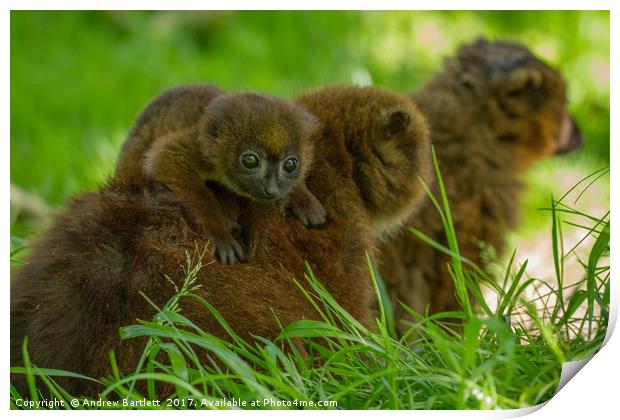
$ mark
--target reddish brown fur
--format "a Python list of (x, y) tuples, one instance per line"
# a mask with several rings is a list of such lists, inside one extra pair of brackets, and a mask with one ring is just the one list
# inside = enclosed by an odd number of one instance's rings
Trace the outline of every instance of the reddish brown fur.
[[(506, 231), (516, 226), (522, 184), (519, 176), (534, 161), (556, 153), (567, 153), (581, 144), (580, 132), (568, 114), (564, 82), (558, 73), (532, 55), (525, 47), (507, 42), (491, 43), (481, 40), (473, 44), (461, 47), (456, 57), (446, 60), (444, 67), (426, 86), (412, 95), (430, 121), (432, 140), (447, 190), (461, 253), (467, 258), (480, 264), (479, 248), (473, 239), (482, 240), (502, 253)], [(460, 309), (454, 294), (453, 283), (446, 268), (449, 258), (406, 232), (383, 247), (381, 271), (390, 291), (398, 320), (411, 319), (397, 302), (399, 300), (423, 313), (428, 303), (432, 312)], [(447, 244), (440, 218), (433, 204), (427, 201), (418, 214), (408, 223), (443, 245)], [(438, 197), (438, 190), (434, 187), (433, 194)]]
[[(428, 157), (428, 144), (424, 120), (407, 97), (375, 89), (333, 87), (305, 94), (298, 100), (320, 119), (322, 128), (316, 139), (316, 163), (307, 179), (308, 188), (321, 200), (327, 212), (327, 222), (324, 228), (307, 230), (297, 219), (283, 217), (274, 205), (255, 203), (244, 209), (242, 222), (252, 238), (256, 256), (248, 263), (231, 266), (209, 261), (198, 274), (198, 293), (215, 306), (238, 334), (251, 341), (253, 334), (273, 339), (279, 331), (274, 312), (284, 325), (302, 318), (317, 318), (316, 312), (292, 281), (296, 278), (302, 282), (307, 259), (319, 279), (342, 306), (365, 325), (371, 326), (374, 312), (374, 298), (364, 253), (374, 256), (373, 217), (387, 218), (387, 210), (376, 211), (378, 197), (398, 209), (396, 220), (408, 208), (413, 208), (420, 192), (408, 182), (416, 178)], [(186, 253), (212, 246), (195, 228), (187, 217), (185, 203), (168, 192), (150, 188), (146, 180), (127, 184), (117, 181), (99, 191), (76, 198), (34, 246), (28, 263), (16, 273), (11, 286), (11, 365), (22, 365), (20, 347), (24, 336), (29, 336), (30, 357), (38, 366), (63, 369), (98, 377), (109, 373), (108, 350), (114, 349), (122, 372), (134, 368), (144, 345), (142, 340), (119, 340), (118, 327), (153, 317), (154, 311), (140, 295), (141, 290), (160, 306), (173, 294), (173, 288), (163, 277), (167, 274), (178, 283), (183, 277), (181, 266)], [(226, 339), (226, 333), (204, 308), (192, 301), (183, 301), (183, 314), (206, 330)], [(395, 145), (407, 153), (410, 158), (400, 167), (371, 168), (380, 163), (371, 151)], [(66, 379), (62, 384), (75, 394), (94, 394), (98, 388), (92, 384)], [(381, 190), (395, 171), (401, 175), (389, 185), (408, 197)], [(382, 223), (391, 228), (401, 222)], [(396, 153), (386, 161), (398, 161)], [(377, 186), (372, 192), (366, 182)], [(411, 119), (405, 124), (404, 112)], [(378, 176), (375, 183), (369, 176)]]
[[(334, 167), (343, 166), (343, 170), (352, 171), (357, 187), (372, 220), (372, 231), (376, 240), (381, 241), (398, 231), (406, 219), (415, 212), (423, 197), (423, 190), (416, 180), (418, 176), (427, 176), (430, 172), (430, 163), (427, 122), (413, 102), (404, 102), (401, 96), (376, 89), (333, 86), (300, 96), (298, 102), (306, 107), (321, 120), (331, 120), (324, 138), (340, 138), (340, 133), (350, 133), (338, 147), (345, 149), (350, 157), (345, 161), (336, 156), (331, 163)], [(334, 145), (320, 142), (317, 147), (330, 147), (329, 153), (322, 151), (321, 158), (333, 155)], [(340, 121), (332, 117), (341, 114)], [(389, 134), (393, 130), (401, 131), (393, 135)], [(418, 141), (412, 142), (412, 137)]]

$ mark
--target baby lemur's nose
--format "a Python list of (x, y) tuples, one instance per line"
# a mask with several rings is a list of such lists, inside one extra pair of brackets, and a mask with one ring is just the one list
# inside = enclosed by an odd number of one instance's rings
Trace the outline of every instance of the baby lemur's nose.
[(272, 199), (276, 197), (277, 197), (278, 193), (279, 192), (277, 188), (272, 186), (265, 186), (264, 189), (264, 193), (267, 198)]

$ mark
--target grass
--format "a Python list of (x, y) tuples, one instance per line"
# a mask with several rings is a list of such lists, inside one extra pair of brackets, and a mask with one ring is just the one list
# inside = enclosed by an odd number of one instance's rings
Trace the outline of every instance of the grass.
[[(197, 274), (201, 268), (200, 255), (187, 256), (184, 283), (152, 319), (121, 328), (122, 340), (149, 337), (141, 359), (134, 372), (123, 375), (117, 370), (114, 355), (110, 354), (111, 374), (106, 378), (90, 378), (102, 383), (105, 389), (100, 396), (104, 401), (135, 401), (157, 399), (156, 384), (165, 383), (171, 385), (171, 408), (230, 408), (231, 403), (240, 408), (375, 409), (470, 409), (517, 408), (545, 402), (555, 394), (564, 362), (583, 358), (596, 352), (604, 340), (609, 314), (609, 212), (600, 218), (588, 215), (566, 204), (563, 198), (549, 201), (548, 215), (553, 219), (550, 235), (557, 278), (552, 281), (527, 277), (527, 261), (517, 267), (514, 254), (501, 275), (493, 276), (461, 257), (441, 176), (438, 170), (441, 197), (431, 197), (444, 222), (449, 248), (433, 242), (418, 232), (413, 232), (432, 246), (451, 254), (450, 270), (463, 311), (430, 315), (408, 310), (417, 320), (402, 338), (395, 337), (393, 314), (381, 280), (368, 257), (369, 272), (379, 303), (375, 330), (366, 329), (335, 301), (309, 268), (304, 280), (309, 288), (308, 297), (321, 315), (318, 320), (301, 320), (285, 326), (275, 341), (257, 337), (254, 344), (240, 338), (210, 304), (195, 294)], [(41, 394), (35, 387), (35, 376), (42, 379), (46, 392), (68, 403), (73, 397), (56, 384), (55, 377), (76, 374), (37, 367), (28, 362), (27, 345), (24, 341), (25, 367), (12, 367), (11, 372), (27, 375), (30, 395), (22, 396), (11, 386), (11, 408), (17, 408), (18, 399), (40, 400)], [(579, 260), (583, 271), (580, 281), (571, 285), (563, 283), (563, 263), (574, 257), (573, 249), (564, 249), (562, 231), (567, 224), (579, 226), (585, 239), (595, 238), (586, 262)], [(228, 333), (230, 339), (222, 340), (201, 329), (183, 315), (180, 299), (194, 299), (215, 315)], [(584, 191), (597, 176), (604, 175), (606, 170), (600, 170), (573, 187)], [(485, 299), (481, 284), (494, 290), (496, 301), (494, 306)], [(135, 386), (138, 381), (146, 381), (146, 393), (140, 394)], [(309, 353), (305, 358), (298, 349), (298, 339), (303, 342)], [(196, 354), (204, 351), (209, 355), (206, 360)], [(80, 398), (81, 404), (93, 400)], [(325, 401), (335, 406), (320, 406)], [(527, 293), (535, 290), (535, 298)]]
[[(442, 58), (453, 53), (459, 44), (481, 36), (519, 40), (563, 72), (569, 86), (570, 106), (587, 139), (587, 147), (578, 155), (587, 155), (597, 162), (593, 165), (572, 155), (561, 161), (587, 174), (609, 160), (609, 11), (514, 11), (260, 12), (207, 12), (12, 11), (10, 16), (11, 46), (10, 74), (11, 80), (11, 182), (39, 197), (51, 206), (61, 206), (70, 196), (96, 188), (111, 175), (124, 137), (141, 109), (162, 90), (181, 83), (208, 81), (229, 89), (259, 90), (289, 98), (306, 88), (332, 83), (372, 84), (405, 93), (420, 87), (440, 66)], [(14, 208), (11, 234), (27, 238), (40, 230)], [(533, 192), (537, 198), (556, 183), (538, 184)]]

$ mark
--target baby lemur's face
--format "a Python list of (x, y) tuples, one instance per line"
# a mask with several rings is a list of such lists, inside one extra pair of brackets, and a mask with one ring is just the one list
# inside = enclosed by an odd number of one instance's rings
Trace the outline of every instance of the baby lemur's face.
[(458, 54), (458, 72), (464, 89), (480, 102), (480, 106), (484, 107), (498, 142), (512, 149), (514, 155), (524, 167), (534, 160), (553, 154), (568, 153), (580, 147), (583, 141), (579, 128), (569, 113), (565, 83), (556, 71), (535, 57), (527, 48), (513, 43), (480, 40), (473, 44), (462, 47)]
[(305, 175), (313, 160), (313, 146), (310, 138), (318, 124), (314, 116), (294, 103), (263, 94), (244, 93), (227, 95), (216, 98), (207, 108), (202, 135), (208, 138), (204, 143), (206, 149), (205, 154), (214, 166), (220, 183), (234, 192), (249, 199), (265, 201), (279, 199), (285, 196), (297, 185), (304, 180)]
[(351, 162), (341, 162), (342, 167), (350, 165), (351, 173), (371, 218), (373, 235), (381, 241), (399, 229), (417, 207), (424, 195), (418, 177), (427, 175), (430, 170), (430, 145), (426, 120), (411, 99), (403, 95), (376, 88), (367, 88), (334, 86), (318, 90), (301, 96), (298, 100), (321, 120), (330, 122), (329, 126), (324, 127), (324, 140), (330, 141), (329, 137), (343, 137)]

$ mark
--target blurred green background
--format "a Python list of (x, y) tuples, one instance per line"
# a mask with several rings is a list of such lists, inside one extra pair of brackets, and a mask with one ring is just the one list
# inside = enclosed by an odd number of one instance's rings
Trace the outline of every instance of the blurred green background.
[[(26, 199), (12, 193), (12, 235), (28, 236), (38, 229), (21, 211), (23, 202), (34, 200), (56, 207), (78, 192), (94, 189), (112, 173), (120, 146), (136, 115), (159, 92), (176, 84), (209, 81), (227, 89), (264, 91), (290, 98), (305, 88), (332, 83), (371, 84), (402, 91), (414, 90), (439, 67), (442, 57), (453, 53), (459, 43), (483, 36), (521, 41), (562, 71), (568, 83), (571, 108), (587, 139), (586, 148), (571, 156), (552, 159), (534, 168), (527, 177), (532, 187), (525, 201), (524, 231), (536, 229), (541, 219), (534, 210), (548, 202), (549, 194), (563, 192), (566, 177), (575, 180), (609, 163), (609, 12), (472, 12), (464, 11), (438, 12), (24, 12), (11, 12), (11, 169), (11, 184), (26, 194)], [(608, 188), (603, 188), (598, 197), (603, 204), (608, 200)]]

